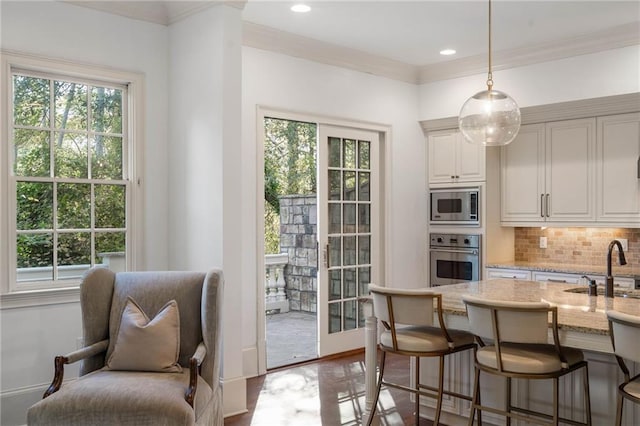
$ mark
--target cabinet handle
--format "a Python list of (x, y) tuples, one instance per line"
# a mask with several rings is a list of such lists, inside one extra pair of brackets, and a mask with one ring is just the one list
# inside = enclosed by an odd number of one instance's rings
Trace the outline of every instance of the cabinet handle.
[(550, 199), (550, 194), (546, 194), (546, 201), (545, 205), (546, 211), (546, 216), (549, 217), (550, 217), (549, 211)]
[(640, 178), (640, 155), (638, 158), (637, 171), (637, 176), (639, 180)]
[(544, 194), (541, 194), (540, 199), (540, 207), (541, 217), (543, 218), (545, 217), (544, 210)]
[(458, 179), (461, 177), (458, 175), (456, 175), (455, 178)]
[(451, 179), (455, 179), (456, 176), (452, 175), (451, 174)]
[(566, 283), (568, 282), (564, 279), (556, 279), (548, 278), (547, 280), (548, 282), (561, 283)]

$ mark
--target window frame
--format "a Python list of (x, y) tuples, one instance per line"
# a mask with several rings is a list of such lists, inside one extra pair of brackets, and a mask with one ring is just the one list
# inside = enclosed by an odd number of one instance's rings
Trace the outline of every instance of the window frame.
[(126, 212), (128, 237), (126, 241), (126, 260), (127, 270), (141, 269), (143, 255), (143, 204), (144, 196), (142, 183), (144, 132), (144, 78), (142, 74), (103, 67), (48, 58), (9, 51), (0, 50), (1, 59), (0, 64), (0, 121), (2, 129), (1, 137), (3, 142), (0, 148), (0, 258), (0, 309), (23, 306), (74, 301), (79, 297), (79, 279), (49, 280), (16, 283), (16, 203), (9, 200), (15, 199), (17, 178), (13, 173), (13, 158), (10, 144), (12, 129), (12, 86), (13, 72), (32, 73), (51, 79), (71, 80), (79, 79), (85, 82), (126, 86), (127, 94), (123, 101), (123, 114), (128, 125), (121, 130), (127, 142), (127, 151), (123, 170), (128, 178)]

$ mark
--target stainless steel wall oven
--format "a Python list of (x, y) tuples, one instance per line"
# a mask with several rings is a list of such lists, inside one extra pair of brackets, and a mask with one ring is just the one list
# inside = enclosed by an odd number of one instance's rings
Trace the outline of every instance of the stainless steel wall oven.
[(452, 234), (430, 233), (430, 286), (437, 286), (480, 280), (481, 262), (481, 235), (475, 234)]

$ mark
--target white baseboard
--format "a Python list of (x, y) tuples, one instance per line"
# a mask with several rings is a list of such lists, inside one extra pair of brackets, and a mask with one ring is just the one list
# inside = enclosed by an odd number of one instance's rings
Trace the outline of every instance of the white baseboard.
[(42, 399), (43, 394), (50, 384), (46, 383), (7, 391), (3, 391), (0, 395), (0, 407), (2, 407), (0, 417), (0, 424), (4, 426), (17, 426), (26, 425), (26, 413), (28, 408), (37, 402)]
[(242, 414), (247, 412), (246, 395), (247, 395), (246, 382), (246, 377), (238, 377), (240, 378), (226, 379), (223, 382), (223, 405), (224, 417), (234, 416), (232, 415)]

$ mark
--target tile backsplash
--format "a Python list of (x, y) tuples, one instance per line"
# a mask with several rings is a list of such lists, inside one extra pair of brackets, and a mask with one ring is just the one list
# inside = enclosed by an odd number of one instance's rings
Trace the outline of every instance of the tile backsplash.
[[(572, 263), (580, 265), (595, 264), (605, 264), (608, 246), (611, 240), (618, 238), (626, 238), (628, 242), (628, 249), (625, 254), (628, 264), (634, 266), (640, 266), (640, 229), (615, 228), (515, 228), (515, 261), (566, 263)], [(540, 237), (547, 237), (547, 249), (540, 248)]]

